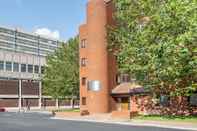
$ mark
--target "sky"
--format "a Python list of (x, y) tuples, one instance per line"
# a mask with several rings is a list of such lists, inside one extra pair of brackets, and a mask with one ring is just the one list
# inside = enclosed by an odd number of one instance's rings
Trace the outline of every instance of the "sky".
[(79, 25), (84, 23), (85, 21), (86, 6), (87, 0), (0, 0), (0, 26), (14, 28), (18, 28), (24, 30), (22, 31), (31, 32), (57, 39), (66, 40), (78, 34), (78, 27)]

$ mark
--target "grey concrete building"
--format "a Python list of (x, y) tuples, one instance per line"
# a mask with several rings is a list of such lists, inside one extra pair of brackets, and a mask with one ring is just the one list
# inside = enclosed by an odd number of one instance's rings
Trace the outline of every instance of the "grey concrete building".
[(53, 53), (60, 43), (60, 41), (47, 38), (31, 33), (27, 33), (16, 29), (12, 29), (0, 27), (0, 107), (4, 107), (11, 108), (13, 107), (21, 109), (23, 107), (29, 105), (33, 107), (41, 108), (41, 106), (55, 106), (55, 101), (50, 100), (49, 97), (42, 96), (42, 86), (41, 79), (45, 64), (46, 64), (46, 56), (51, 53)]

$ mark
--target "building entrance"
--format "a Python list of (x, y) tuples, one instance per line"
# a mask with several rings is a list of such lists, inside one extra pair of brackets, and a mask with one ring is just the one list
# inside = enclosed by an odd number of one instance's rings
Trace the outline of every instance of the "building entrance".
[(120, 111), (129, 111), (130, 109), (130, 104), (129, 97), (121, 97), (116, 99), (118, 99), (118, 100), (116, 104), (117, 104), (117, 109)]

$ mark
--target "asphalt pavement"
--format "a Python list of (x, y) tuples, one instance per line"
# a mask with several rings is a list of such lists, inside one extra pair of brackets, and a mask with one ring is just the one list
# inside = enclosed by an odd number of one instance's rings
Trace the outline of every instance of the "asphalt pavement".
[(84, 122), (80, 121), (63, 120), (59, 120), (51, 119), (52, 116), (50, 114), (36, 113), (13, 113), (15, 112), (10, 113), (6, 112), (7, 113), (0, 113), (0, 131), (186, 131), (184, 130), (172, 129), (153, 127), (139, 126), (121, 125), (100, 123)]

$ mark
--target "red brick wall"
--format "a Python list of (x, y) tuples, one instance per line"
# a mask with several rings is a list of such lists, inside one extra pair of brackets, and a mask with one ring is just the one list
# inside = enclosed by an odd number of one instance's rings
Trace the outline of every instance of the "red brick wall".
[(71, 103), (70, 100), (59, 100), (59, 104), (58, 102), (59, 106), (70, 106)]
[(113, 118), (124, 119), (130, 119), (131, 114), (130, 111), (112, 111), (111, 117)]
[(22, 94), (25, 95), (39, 95), (39, 83), (37, 82), (28, 82), (24, 81), (26, 82), (22, 82)]
[(113, 8), (112, 3), (106, 3), (102, 0), (93, 0), (88, 2), (87, 9), (87, 23), (84, 25), (80, 26), (80, 33), (79, 37), (81, 42), (84, 39), (88, 40), (87, 41), (87, 46), (84, 50), (84, 48), (80, 49), (80, 58), (87, 58), (87, 66), (85, 67), (81, 67), (80, 70), (80, 78), (85, 77), (89, 80), (99, 80), (101, 83), (101, 90), (97, 92), (93, 91), (87, 91), (87, 86), (80, 86), (80, 98), (82, 102), (82, 97), (86, 97), (87, 99), (87, 105), (82, 105), (81, 103), (81, 110), (86, 110), (88, 109), (90, 113), (101, 113), (108, 112), (112, 110), (114, 105), (115, 105), (113, 100), (110, 96), (111, 90), (116, 85), (115, 81), (116, 73), (115, 58), (110, 54), (108, 54), (107, 47), (107, 38), (106, 40), (107, 32), (107, 25), (112, 24), (113, 22), (112, 16)]
[(21, 105), (24, 107), (28, 107), (26, 106), (30, 105), (30, 107), (36, 107), (40, 104), (38, 104), (38, 99), (22, 99)]
[(0, 107), (18, 107), (18, 99), (0, 99)]
[[(88, 102), (86, 105), (84, 105), (82, 103), (82, 99), (83, 97), (87, 99), (87, 95), (88, 91), (87, 90), (88, 74), (88, 67), (81, 67), (80, 70), (80, 108), (81, 112), (83, 110), (87, 110), (88, 107), (87, 106)], [(78, 44), (81, 44), (81, 41), (85, 39), (87, 43), (86, 43), (87, 45), (85, 46), (88, 46), (87, 35), (88, 35), (87, 28), (86, 24), (82, 25), (81, 25), (79, 29), (80, 35), (79, 34), (80, 43)], [(83, 58), (87, 57), (87, 48), (80, 48), (79, 53), (80, 53), (80, 61), (82, 57)], [(82, 85), (82, 77), (86, 77), (87, 78), (86, 83), (86, 85)], [(80, 47), (80, 45), (78, 46)]]
[(10, 80), (0, 80), (0, 95), (6, 95), (10, 94), (11, 95), (17, 95), (18, 93), (18, 81)]
[[(116, 57), (111, 53), (113, 52), (108, 52), (108, 81), (109, 95), (111, 92), (111, 90), (117, 86), (116, 79), (117, 71), (118, 69), (116, 61)], [(113, 16), (114, 6), (112, 1), (110, 2), (108, 2), (106, 6), (107, 16), (107, 23), (110, 27), (111, 26), (115, 25), (115, 20), (114, 22)], [(111, 111), (115, 110), (116, 106), (114, 99), (111, 96), (110, 101), (110, 105), (109, 110)]]
[(56, 101), (52, 99), (42, 99), (42, 106), (56, 106)]
[(193, 106), (190, 106), (187, 98), (185, 97), (177, 97), (171, 98), (168, 106), (163, 106), (159, 104), (157, 104), (152, 100), (152, 96), (139, 96), (137, 97), (138, 105), (138, 109), (139, 113), (152, 114), (173, 115), (171, 114), (178, 115), (197, 115), (197, 107)]

